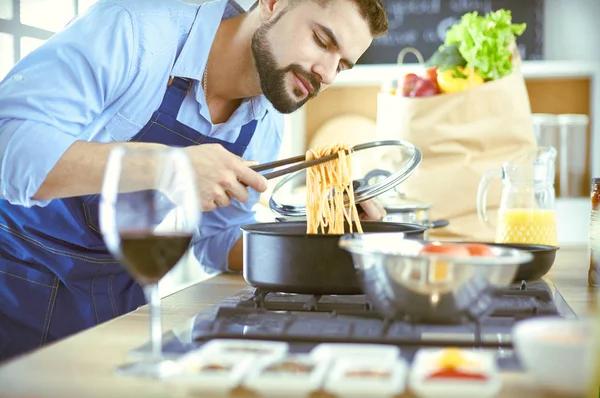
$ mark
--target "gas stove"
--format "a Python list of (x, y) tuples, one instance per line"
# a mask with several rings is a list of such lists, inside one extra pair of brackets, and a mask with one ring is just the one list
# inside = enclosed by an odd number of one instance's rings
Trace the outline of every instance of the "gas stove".
[[(552, 284), (540, 280), (528, 283), (522, 282), (495, 291), (492, 311), (481, 319), (452, 324), (436, 324), (414, 323), (409, 319), (391, 320), (382, 318), (372, 307), (365, 296), (316, 296), (280, 293), (248, 288), (243, 290), (165, 334), (163, 344), (164, 354), (177, 356), (196, 348), (212, 338), (236, 338), (283, 341), (290, 343), (290, 352), (307, 352), (317, 344), (323, 342), (369, 343), (398, 345), (408, 361), (420, 347), (470, 347), (496, 351), (500, 369), (520, 369), (520, 365), (512, 349), (512, 328), (519, 320), (539, 316), (575, 317), (574, 313), (560, 294)], [(150, 349), (147, 345), (136, 349), (138, 353)]]

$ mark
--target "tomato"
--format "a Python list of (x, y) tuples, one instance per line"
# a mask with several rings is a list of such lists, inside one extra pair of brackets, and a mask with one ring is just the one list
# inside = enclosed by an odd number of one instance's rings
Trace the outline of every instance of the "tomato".
[(425, 71), (425, 78), (431, 81), (438, 90), (439, 88), (437, 83), (437, 79), (438, 67), (436, 66), (428, 68)]
[(402, 91), (404, 96), (410, 96), (410, 94), (414, 89), (416, 84), (420, 79), (417, 75), (413, 73), (408, 73), (410, 74), (405, 75), (404, 82), (403, 81)]
[(469, 252), (471, 256), (476, 256), (493, 257), (494, 255), (492, 251), (489, 246), (483, 244), (475, 243), (470, 243), (464, 245)]
[(434, 254), (448, 255), (452, 256), (461, 257), (470, 257), (470, 252), (463, 245), (452, 243), (430, 243), (423, 246), (420, 251), (421, 254), (427, 253)]
[(435, 95), (439, 94), (436, 84), (432, 81), (427, 79), (419, 79), (416, 83), (414, 89), (410, 92), (409, 97), (426, 97)]
[[(470, 255), (468, 250), (464, 247), (462, 245), (450, 243), (430, 243), (423, 246), (420, 251), (420, 254), (436, 254), (457, 257), (469, 257)], [(446, 261), (436, 261), (430, 264), (430, 276), (433, 281), (446, 281), (449, 277), (449, 268)]]

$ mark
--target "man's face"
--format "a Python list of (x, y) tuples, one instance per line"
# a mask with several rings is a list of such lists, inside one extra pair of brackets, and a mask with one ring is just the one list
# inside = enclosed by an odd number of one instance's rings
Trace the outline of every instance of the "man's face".
[(351, 68), (360, 56), (367, 50), (373, 39), (367, 22), (361, 15), (356, 5), (350, 0), (330, 0), (325, 7), (313, 0), (307, 0), (288, 8), (277, 9), (272, 15), (255, 33), (252, 40), (252, 49), (263, 93), (279, 112), (290, 114), (332, 83), (338, 72)]

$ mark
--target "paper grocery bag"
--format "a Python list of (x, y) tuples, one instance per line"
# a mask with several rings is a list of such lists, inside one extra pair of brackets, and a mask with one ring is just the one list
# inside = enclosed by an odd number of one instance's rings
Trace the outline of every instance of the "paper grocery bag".
[(468, 91), (418, 98), (380, 92), (378, 99), (377, 128), (378, 139), (399, 139), (409, 141), (423, 152), (423, 160), (420, 167), (397, 189), (412, 199), (431, 204), (431, 220), (446, 219), (450, 221), (449, 227), (430, 230), (429, 236), (438, 239), (493, 241), (495, 237), (495, 223), (500, 202), (501, 184), (492, 185), (488, 194), (487, 207), (492, 226), (482, 222), (478, 218), (476, 201), (478, 186), (481, 178), (488, 169), (501, 167), (504, 162), (512, 160), (537, 146), (532, 124), (529, 98), (523, 77), (516, 63), (513, 74), (495, 81), (489, 82)]

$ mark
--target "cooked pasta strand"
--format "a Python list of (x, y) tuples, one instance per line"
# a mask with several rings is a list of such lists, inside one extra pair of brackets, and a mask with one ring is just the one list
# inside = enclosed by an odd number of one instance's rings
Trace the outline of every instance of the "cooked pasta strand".
[[(354, 232), (354, 225), (359, 233), (363, 232), (354, 200), (351, 157), (345, 152), (350, 150), (352, 146), (337, 143), (333, 145), (319, 147), (306, 151), (306, 160), (312, 160), (338, 153), (338, 158), (334, 160), (311, 167), (307, 169), (306, 211), (307, 219), (307, 234), (343, 234), (345, 222), (349, 224), (350, 232)], [(350, 202), (348, 209), (344, 205), (344, 194), (348, 196)]]

